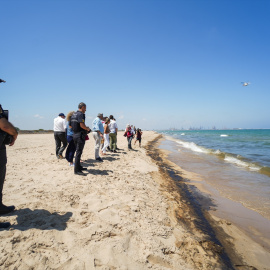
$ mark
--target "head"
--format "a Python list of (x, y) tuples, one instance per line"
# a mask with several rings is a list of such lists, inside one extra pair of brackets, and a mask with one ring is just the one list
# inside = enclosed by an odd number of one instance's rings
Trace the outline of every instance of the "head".
[(67, 118), (68, 123), (70, 121), (71, 117), (74, 113), (76, 111), (70, 111), (67, 115), (66, 120)]
[(60, 113), (59, 116), (60, 117), (64, 119), (65, 119), (65, 117), (64, 113)]
[(86, 111), (86, 104), (82, 102), (80, 103), (79, 103), (78, 107), (79, 111), (83, 112), (84, 114)]
[(97, 117), (101, 120), (103, 120), (103, 113), (98, 113)]
[(109, 116), (110, 120), (113, 120), (114, 119), (113, 115), (111, 115)]
[(105, 124), (109, 124), (110, 123), (110, 119), (108, 118), (106, 118), (105, 123)]

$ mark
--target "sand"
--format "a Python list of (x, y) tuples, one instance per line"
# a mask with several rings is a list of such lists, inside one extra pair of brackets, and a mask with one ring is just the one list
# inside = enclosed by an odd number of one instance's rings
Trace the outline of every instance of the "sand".
[[(131, 269), (233, 269), (232, 264), (219, 241), (211, 233), (211, 229), (204, 230), (195, 224), (202, 221), (198, 214), (192, 207), (192, 201), (182, 195), (169, 175), (162, 170), (162, 162), (156, 154), (155, 141), (160, 135), (151, 131), (143, 132), (142, 149), (137, 144), (134, 151), (128, 151), (126, 139), (121, 131), (118, 135), (118, 146), (121, 150), (116, 153), (108, 153), (102, 164), (94, 160), (94, 141), (92, 135), (86, 143), (82, 157), (83, 165), (88, 169), (87, 176), (76, 176), (66, 160), (58, 160), (55, 156), (55, 144), (53, 134), (19, 135), (18, 139), (13, 147), (8, 147), (8, 160), (6, 181), (4, 187), (4, 203), (8, 205), (15, 204), (16, 211), (0, 218), (0, 222), (8, 221), (13, 225), (8, 229), (0, 229), (1, 244), (0, 269)], [(253, 269), (240, 267), (236, 269)]]

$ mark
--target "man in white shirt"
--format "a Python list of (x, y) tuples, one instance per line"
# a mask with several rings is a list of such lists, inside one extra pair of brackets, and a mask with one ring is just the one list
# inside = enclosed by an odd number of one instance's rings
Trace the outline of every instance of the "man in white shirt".
[[(66, 131), (66, 126), (65, 115), (62, 113), (60, 113), (58, 117), (54, 119), (54, 136), (56, 144), (56, 157), (59, 159), (64, 159), (63, 154), (63, 152), (67, 146)], [(61, 143), (63, 144), (61, 147)]]
[(113, 115), (110, 115), (110, 125), (109, 123), (110, 132), (109, 136), (110, 140), (110, 149), (111, 151), (116, 153), (117, 143), (117, 135), (118, 127), (116, 121), (114, 119)]

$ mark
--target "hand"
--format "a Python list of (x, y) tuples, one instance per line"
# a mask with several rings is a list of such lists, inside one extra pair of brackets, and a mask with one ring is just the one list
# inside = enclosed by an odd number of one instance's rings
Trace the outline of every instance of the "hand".
[(14, 145), (18, 135), (17, 134), (12, 137), (13, 138), (11, 144), (10, 142), (9, 146), (13, 146)]

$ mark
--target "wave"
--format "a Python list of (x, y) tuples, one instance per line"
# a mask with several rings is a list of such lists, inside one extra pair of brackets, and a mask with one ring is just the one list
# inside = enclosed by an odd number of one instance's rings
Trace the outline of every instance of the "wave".
[(230, 135), (225, 134), (221, 134), (220, 137), (228, 137)]
[(196, 144), (192, 142), (186, 142), (178, 140), (176, 140), (177, 143), (181, 145), (185, 148), (189, 149), (195, 152), (204, 153), (209, 153), (209, 150), (206, 148), (199, 146)]
[[(193, 142), (188, 142), (177, 139), (174, 138), (173, 140), (183, 147), (197, 153), (207, 154), (211, 154), (214, 155), (223, 160), (238, 167), (250, 170), (250, 171), (257, 172), (270, 176), (270, 167), (262, 166), (247, 159), (239, 155), (234, 154), (225, 152), (218, 150), (209, 149), (198, 145)], [(172, 137), (169, 137), (165, 136), (169, 139), (172, 140)]]

